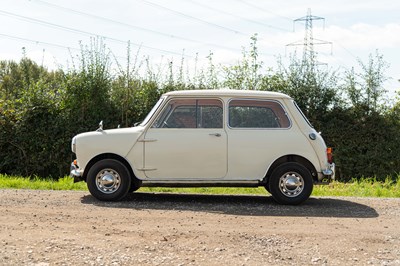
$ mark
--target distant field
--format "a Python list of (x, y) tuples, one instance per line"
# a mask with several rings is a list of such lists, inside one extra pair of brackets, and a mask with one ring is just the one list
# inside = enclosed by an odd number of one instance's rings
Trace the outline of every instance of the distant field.
[[(375, 180), (374, 178), (364, 178), (359, 181), (355, 180), (345, 183), (335, 181), (327, 185), (320, 185), (314, 186), (312, 196), (342, 196), (365, 197), (400, 197), (400, 183), (398, 177), (395, 182), (392, 178), (387, 178), (384, 182)], [(0, 174), (0, 188), (5, 189), (26, 189), (49, 190), (87, 190), (86, 183), (82, 182), (77, 183), (73, 183), (72, 178), (68, 177), (61, 178), (57, 181), (47, 179), (10, 176)], [(138, 190), (144, 192), (161, 192), (184, 193), (215, 194), (245, 194), (260, 195), (267, 194), (266, 190), (262, 187), (256, 188), (223, 188), (225, 187), (210, 188), (144, 188)]]

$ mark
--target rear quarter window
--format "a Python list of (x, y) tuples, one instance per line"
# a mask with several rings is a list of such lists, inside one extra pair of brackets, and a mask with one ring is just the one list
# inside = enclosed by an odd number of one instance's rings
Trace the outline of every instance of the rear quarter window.
[(279, 102), (272, 100), (261, 100), (237, 99), (229, 101), (229, 127), (234, 128), (253, 128), (276, 129), (282, 129), (289, 128), (291, 124), (286, 112), (283, 107)]
[(298, 105), (294, 100), (293, 102), (294, 104), (297, 109), (303, 118), (312, 129), (313, 127), (313, 125), (311, 123), (304, 114)]

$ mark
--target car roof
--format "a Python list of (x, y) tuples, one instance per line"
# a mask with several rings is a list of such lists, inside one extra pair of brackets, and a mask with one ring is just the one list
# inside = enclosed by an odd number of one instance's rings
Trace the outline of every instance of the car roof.
[(266, 91), (244, 90), (219, 89), (214, 90), (207, 89), (203, 90), (181, 90), (168, 92), (163, 95), (168, 96), (212, 96), (217, 97), (215, 96), (224, 97), (249, 97), (278, 98), (284, 98), (291, 99), (291, 97), (285, 94), (277, 92)]

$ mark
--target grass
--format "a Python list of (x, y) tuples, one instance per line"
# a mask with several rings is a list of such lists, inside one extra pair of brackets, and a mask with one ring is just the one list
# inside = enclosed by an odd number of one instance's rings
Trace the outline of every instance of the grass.
[(326, 186), (318, 186), (314, 188), (313, 195), (318, 196), (345, 196), (368, 197), (400, 197), (400, 178), (399, 176), (395, 179), (388, 177), (383, 181), (378, 181), (374, 178), (362, 178), (358, 180), (354, 179), (346, 183), (340, 182), (335, 181)]
[[(365, 197), (400, 197), (400, 176), (395, 179), (389, 177), (384, 181), (379, 181), (374, 178), (364, 178), (357, 180), (354, 179), (346, 183), (335, 181), (328, 185), (318, 186), (314, 186), (312, 196), (342, 196)], [(4, 175), (0, 174), (0, 189), (19, 189), (54, 190), (74, 190), (87, 191), (86, 183), (82, 182), (74, 183), (71, 177), (64, 177), (57, 180), (45, 179), (37, 177), (29, 178)], [(264, 188), (227, 188), (223, 187), (207, 188), (165, 188), (143, 187), (138, 191), (145, 192), (161, 192), (184, 193), (215, 194), (238, 194), (261, 195), (266, 195), (267, 193)]]
[(4, 175), (0, 174), (0, 189), (22, 189), (45, 190), (87, 190), (86, 184), (84, 182), (74, 183), (72, 178), (68, 177), (63, 177), (56, 181), (51, 179), (45, 179), (37, 177), (21, 177)]

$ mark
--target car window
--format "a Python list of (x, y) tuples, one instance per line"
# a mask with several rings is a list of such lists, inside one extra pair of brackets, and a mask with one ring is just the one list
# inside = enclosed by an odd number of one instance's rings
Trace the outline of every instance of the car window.
[(164, 100), (164, 98), (163, 97), (158, 100), (158, 101), (151, 110), (146, 117), (140, 124), (142, 126), (146, 125), (149, 121), (156, 111), (160, 106)]
[(311, 123), (304, 114), (298, 105), (294, 100), (293, 102), (294, 104), (297, 109), (303, 118), (312, 129), (313, 127), (313, 125)]
[(232, 128), (290, 128), (290, 121), (286, 113), (281, 104), (276, 101), (268, 100), (232, 100), (229, 104), (229, 126)]
[(160, 128), (223, 128), (223, 114), (222, 101), (215, 99), (171, 99), (168, 103), (153, 125), (153, 127)]

